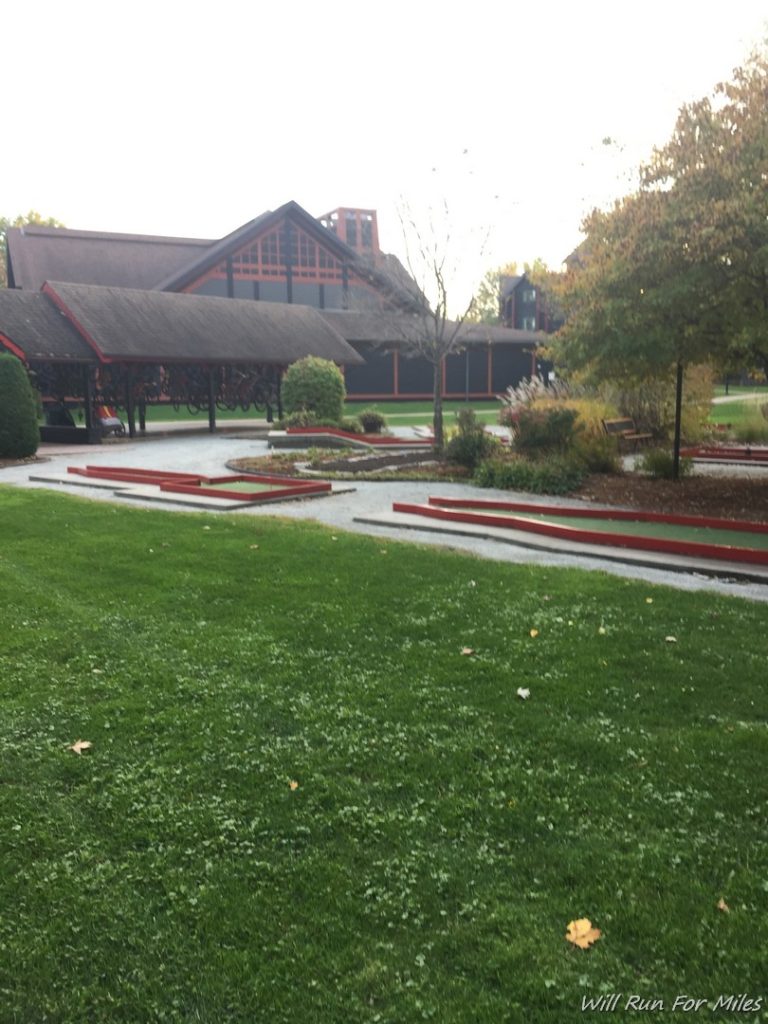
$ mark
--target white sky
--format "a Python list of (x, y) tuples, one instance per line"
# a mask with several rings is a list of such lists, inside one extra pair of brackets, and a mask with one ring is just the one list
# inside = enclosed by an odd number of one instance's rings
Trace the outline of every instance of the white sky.
[[(377, 209), (382, 248), (404, 257), (403, 233), (396, 210), (402, 196), (418, 216), (429, 201), (447, 202), (463, 284), (472, 288), (486, 270), (510, 260), (560, 262), (580, 240), (580, 220), (591, 209), (631, 190), (637, 165), (670, 136), (680, 104), (704, 96), (768, 36), (768, 8), (763, 0), (731, 0), (727, 5), (699, 0), (549, 0), (497, 3), (482, 0), (449, 6), (450, 0), (390, 0), (382, 4), (336, 0), (135, 1), (130, 4), (82, 0), (7, 4), (2, 17), (4, 97), (0, 214), (12, 217), (33, 208), (74, 228), (218, 238), (257, 215), (293, 199), (316, 217), (340, 205)], [(479, 253), (476, 228), (490, 227), (489, 245)]]

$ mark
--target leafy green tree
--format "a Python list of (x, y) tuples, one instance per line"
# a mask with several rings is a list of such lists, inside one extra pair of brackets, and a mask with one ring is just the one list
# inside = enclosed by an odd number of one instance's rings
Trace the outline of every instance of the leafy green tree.
[(672, 139), (641, 170), (641, 187), (606, 211), (593, 211), (582, 225), (586, 238), (554, 292), (567, 319), (554, 344), (557, 359), (571, 369), (586, 370), (599, 379), (660, 376), (675, 368), (677, 393), (675, 461), (678, 465), (683, 368), (709, 360), (725, 368), (739, 359), (768, 366), (768, 191), (765, 186), (765, 168), (768, 161), (768, 63), (757, 55), (727, 83), (718, 85), (713, 102), (707, 99), (682, 107)]
[(483, 278), (474, 297), (472, 306), (466, 318), (468, 322), (482, 323), (494, 325), (501, 323), (501, 309), (500, 304), (502, 281), (504, 277), (517, 275), (517, 262), (510, 262), (498, 268), (489, 270)]
[(0, 354), (0, 457), (14, 459), (28, 458), (36, 453), (39, 441), (39, 431), (37, 421), (37, 406), (32, 387), (24, 367), (16, 357), (9, 354)]
[(717, 340), (714, 353), (721, 364), (759, 365), (768, 373), (768, 189), (765, 182), (768, 163), (768, 55), (760, 51), (734, 72), (733, 81), (717, 84), (713, 96), (682, 107), (671, 140), (655, 153), (643, 172), (643, 188), (674, 192), (679, 220), (689, 232), (683, 243), (688, 263), (696, 266), (699, 279), (717, 295)]
[(25, 215), (20, 215), (13, 219), (5, 217), (0, 217), (0, 287), (7, 287), (6, 237), (8, 227), (22, 227), (30, 225), (38, 226), (63, 227), (62, 223), (52, 217), (44, 218), (38, 211), (31, 210)]

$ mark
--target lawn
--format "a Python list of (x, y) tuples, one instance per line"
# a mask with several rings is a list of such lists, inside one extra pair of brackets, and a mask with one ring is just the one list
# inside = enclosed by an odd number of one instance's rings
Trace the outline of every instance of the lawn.
[[(582, 1001), (613, 993), (672, 1001), (681, 993), (710, 1000), (745, 993), (764, 1002), (748, 1019), (766, 1021), (768, 736), (766, 605), (651, 586), (601, 574), (499, 564), (270, 518), (129, 509), (50, 493), (0, 487), (2, 771), (0, 1019), (4, 1022), (210, 1022), (339, 1024), (433, 1020), (442, 1024), (583, 1022)], [(565, 941), (567, 923), (585, 916), (603, 933), (589, 950)], [(79, 739), (93, 744), (79, 755), (68, 748)]]

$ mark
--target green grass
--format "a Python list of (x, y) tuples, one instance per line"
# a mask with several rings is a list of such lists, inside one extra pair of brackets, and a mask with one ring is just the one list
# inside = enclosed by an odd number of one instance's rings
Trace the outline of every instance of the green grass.
[[(0, 1019), (4, 1022), (372, 1022), (567, 1024), (584, 1020), (581, 999), (615, 991), (671, 1000), (678, 994), (764, 993), (768, 888), (766, 636), (766, 605), (624, 581), (608, 575), (500, 564), (269, 518), (129, 509), (50, 493), (1, 487), (0, 808)], [(604, 932), (588, 952), (564, 941), (568, 921), (585, 916)], [(79, 738), (93, 743), (80, 757), (67, 747)]]
[[(366, 408), (373, 408), (385, 415), (388, 426), (431, 426), (433, 418), (433, 407), (430, 401), (398, 401), (396, 402), (346, 402), (345, 407), (345, 416), (354, 417)], [(443, 403), (444, 424), (449, 428), (455, 426), (455, 414), (462, 409), (469, 407), (475, 410), (478, 419), (487, 424), (497, 424), (501, 405), (498, 401), (473, 401), (467, 402), (451, 400)]]

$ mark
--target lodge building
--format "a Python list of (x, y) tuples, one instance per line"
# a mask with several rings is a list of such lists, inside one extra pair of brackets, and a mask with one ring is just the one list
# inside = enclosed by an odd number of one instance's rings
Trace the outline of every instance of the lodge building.
[[(398, 259), (380, 250), (376, 211), (343, 207), (315, 219), (293, 200), (250, 221), (219, 240), (94, 232), (37, 226), (10, 228), (6, 238), (8, 289), (0, 293), (0, 345), (36, 366), (36, 373), (56, 395), (73, 387), (72, 368), (78, 365), (90, 382), (88, 390), (122, 407), (177, 397), (183, 377), (198, 408), (227, 405), (250, 394), (253, 401), (278, 401), (281, 371), (300, 355), (315, 354), (334, 359), (343, 367), (350, 399), (379, 400), (432, 397), (432, 370), (426, 360), (412, 355), (414, 339), (423, 328), (424, 298)], [(493, 327), (466, 324), (462, 329), (460, 350), (446, 358), (443, 370), (443, 395), (467, 400), (491, 398), (535, 370), (535, 348), (540, 337), (535, 326)], [(231, 384), (234, 366), (239, 366), (238, 388)], [(223, 303), (235, 301), (225, 318)]]

